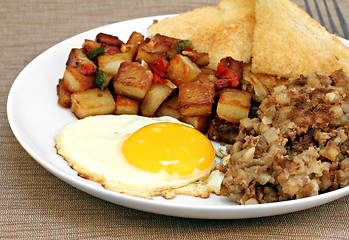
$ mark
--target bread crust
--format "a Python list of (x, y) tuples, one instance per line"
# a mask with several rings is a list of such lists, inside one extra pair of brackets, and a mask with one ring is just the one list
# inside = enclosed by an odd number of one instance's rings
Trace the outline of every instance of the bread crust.
[(255, 12), (256, 22), (254, 30), (252, 57), (252, 71), (256, 73), (264, 73), (280, 77), (292, 78), (296, 78), (302, 75), (306, 76), (317, 72), (321, 72), (329, 75), (333, 72), (342, 68), (348, 75), (349, 71), (349, 49), (344, 46), (336, 37), (328, 32), (317, 22), (295, 4), (287, 0), (255, 0)]

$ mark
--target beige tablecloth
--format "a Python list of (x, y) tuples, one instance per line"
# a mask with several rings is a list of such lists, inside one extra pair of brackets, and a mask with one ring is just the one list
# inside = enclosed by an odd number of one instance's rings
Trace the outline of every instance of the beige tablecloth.
[[(6, 115), (7, 96), (13, 82), (22, 69), (33, 59), (45, 50), (65, 39), (90, 29), (123, 20), (148, 16), (177, 13), (206, 5), (216, 5), (218, 1), (182, 0), (173, 1), (139, 0), (104, 1), (62, 0), (49, 1), (29, 0), (2, 0), (0, 4), (0, 32), (1, 36), (0, 61), (1, 80), (0, 85), (0, 147), (1, 160), (0, 167), (0, 239), (115, 239), (269, 239), (349, 239), (349, 197), (345, 197), (327, 204), (307, 210), (289, 214), (255, 219), (233, 220), (208, 220), (186, 219), (153, 214), (126, 208), (98, 199), (72, 187), (55, 177), (38, 164), (20, 145), (10, 129)], [(337, 0), (341, 6), (347, 20), (349, 20), (349, 0)], [(304, 8), (303, 1), (298, 0), (298, 4)]]

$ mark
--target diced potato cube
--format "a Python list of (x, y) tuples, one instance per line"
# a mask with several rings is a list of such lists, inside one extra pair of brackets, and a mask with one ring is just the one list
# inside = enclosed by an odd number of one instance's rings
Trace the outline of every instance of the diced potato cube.
[(159, 34), (153, 35), (151, 39), (156, 42), (160, 42), (163, 44), (164, 44), (169, 47), (169, 50), (167, 50), (167, 56), (170, 60), (171, 59), (177, 54), (177, 42), (179, 39), (174, 38)]
[(212, 82), (208, 82), (204, 83), (199, 81), (192, 82), (188, 82), (182, 83), (179, 87), (179, 92), (178, 101), (180, 112), (182, 116), (207, 116), (211, 114), (212, 105), (214, 101), (215, 92), (214, 83)]
[(112, 95), (108, 89), (101, 91), (97, 88), (92, 88), (94, 89), (89, 89), (82, 92), (75, 93), (71, 95), (71, 111), (75, 114), (77, 118), (81, 119), (90, 116), (98, 115), (115, 114), (115, 103), (114, 99)]
[(95, 64), (89, 59), (85, 53), (85, 51), (86, 50), (82, 49), (73, 48), (70, 53), (66, 64), (68, 67), (68, 65), (71, 66), (76, 67), (79, 65), (90, 64), (96, 68)]
[(177, 119), (181, 118), (178, 104), (178, 95), (171, 95), (161, 104), (157, 111), (156, 115), (159, 116), (170, 116)]
[(135, 32), (133, 32), (129, 38), (126, 44), (123, 44), (120, 49), (121, 49), (121, 52), (127, 52), (132, 55), (132, 58), (134, 58), (137, 53), (139, 46), (139, 44), (143, 42), (144, 41), (144, 37), (141, 33)]
[(110, 76), (112, 77), (116, 75), (117, 74), (121, 63), (126, 62), (131, 62), (132, 60), (132, 54), (126, 52), (124, 53), (117, 53), (112, 55), (108, 55), (106, 54), (98, 56), (98, 62), (99, 70), (101, 70), (105, 72)]
[(190, 60), (194, 62), (194, 63), (200, 67), (203, 67), (208, 65), (209, 63), (209, 55), (208, 53), (200, 52), (199, 52), (195, 50), (191, 51), (183, 51), (182, 54), (190, 58)]
[(149, 64), (150, 63), (154, 64), (156, 59), (162, 58), (166, 58), (167, 54), (168, 49), (169, 51), (169, 46), (159, 41), (156, 42), (152, 40), (148, 41), (144, 41), (139, 45), (138, 52), (136, 57), (136, 61), (140, 61), (142, 60)]
[(63, 77), (63, 82), (66, 88), (71, 92), (79, 92), (94, 87), (94, 75), (90, 76), (87, 76), (82, 73), (83, 66), (74, 67), (72, 66), (67, 66)]
[(119, 115), (124, 114), (133, 115), (137, 115), (139, 107), (139, 102), (136, 100), (126, 97), (119, 95), (117, 95), (116, 98), (116, 114)]
[(210, 119), (206, 116), (194, 116), (192, 117), (181, 117), (180, 119), (181, 121), (191, 125), (197, 130), (205, 134), (209, 127)]
[(97, 48), (101, 46), (101, 43), (98, 43), (98, 42), (86, 39), (82, 47), (87, 51), (89, 51), (93, 49)]
[(178, 54), (172, 59), (171, 59), (167, 72), (169, 78), (175, 85), (179, 86), (181, 83), (194, 81), (199, 73), (201, 72), (200, 68), (187, 57), (179, 54)]
[(153, 75), (151, 71), (147, 69), (138, 62), (123, 62), (120, 66), (118, 73), (113, 79), (113, 83), (116, 94), (118, 94), (135, 99), (141, 101), (145, 96), (152, 83), (152, 79)]
[(96, 42), (101, 43), (103, 45), (115, 46), (119, 48), (120, 48), (121, 45), (125, 43), (118, 38), (118, 37), (111, 35), (103, 33), (99, 33), (96, 37)]
[(207, 71), (205, 70), (203, 71), (197, 75), (197, 77), (196, 81), (197, 81), (211, 85), (212, 83), (214, 87), (214, 83), (217, 78), (215, 77), (213, 72)]
[(70, 108), (71, 104), (71, 94), (72, 94), (65, 86), (62, 79), (59, 79), (59, 85), (58, 83), (57, 88), (58, 104), (61, 106), (66, 108)]
[(250, 105), (251, 97), (250, 93), (235, 89), (224, 89), (221, 93), (217, 106), (217, 115), (221, 118), (233, 123), (239, 123), (240, 119), (246, 118), (248, 117)]
[(171, 94), (173, 90), (177, 88), (174, 84), (167, 80), (167, 83), (153, 83), (150, 88), (146, 94), (142, 103), (141, 102), (140, 110), (140, 114), (144, 116), (152, 117), (162, 102)]

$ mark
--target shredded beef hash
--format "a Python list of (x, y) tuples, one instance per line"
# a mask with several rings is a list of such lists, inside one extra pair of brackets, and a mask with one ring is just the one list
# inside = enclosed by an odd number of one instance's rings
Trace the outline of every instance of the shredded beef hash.
[(231, 156), (228, 161), (221, 161), (219, 168), (225, 175), (222, 184), (222, 194), (240, 204), (246, 204), (265, 203), (295, 199), (311, 196), (341, 188), (349, 185), (349, 78), (340, 70), (329, 76), (318, 74), (288, 80), (282, 85), (276, 87), (272, 93), (262, 101), (257, 112), (258, 117), (241, 119), (239, 132), (234, 144), (228, 148), (228, 152)]

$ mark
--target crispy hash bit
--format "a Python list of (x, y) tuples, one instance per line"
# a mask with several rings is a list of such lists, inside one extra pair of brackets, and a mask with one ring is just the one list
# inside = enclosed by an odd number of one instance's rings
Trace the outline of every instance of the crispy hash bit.
[(341, 71), (337, 71), (329, 77), (320, 74), (316, 74), (296, 79), (292, 79), (276, 88), (272, 94), (268, 96), (261, 102), (258, 112), (258, 117), (253, 119), (247, 118), (241, 120), (239, 133), (234, 144), (230, 149), (231, 157), (229, 161), (220, 165), (220, 170), (226, 173), (222, 185), (222, 193), (234, 201), (242, 204), (265, 203), (307, 197), (349, 185), (349, 108), (349, 78)]
[(126, 43), (115, 36), (101, 33), (97, 35), (95, 40), (85, 40), (81, 48), (71, 49), (64, 74), (57, 86), (58, 104), (71, 110), (79, 119), (89, 116), (108, 114), (136, 114), (149, 117), (158, 116), (170, 116), (189, 124), (207, 135), (210, 139), (228, 144), (228, 151), (219, 165), (219, 170), (225, 174), (221, 187), (221, 193), (233, 201), (242, 204), (265, 203), (307, 197), (349, 185), (349, 79), (341, 69), (329, 76), (318, 73), (296, 79), (279, 79), (275, 77), (251, 72), (251, 65), (228, 57), (221, 59), (215, 69), (209, 68), (209, 57), (207, 53), (197, 51), (191, 41), (172, 38), (158, 34), (148, 39), (138, 32), (133, 32)]

